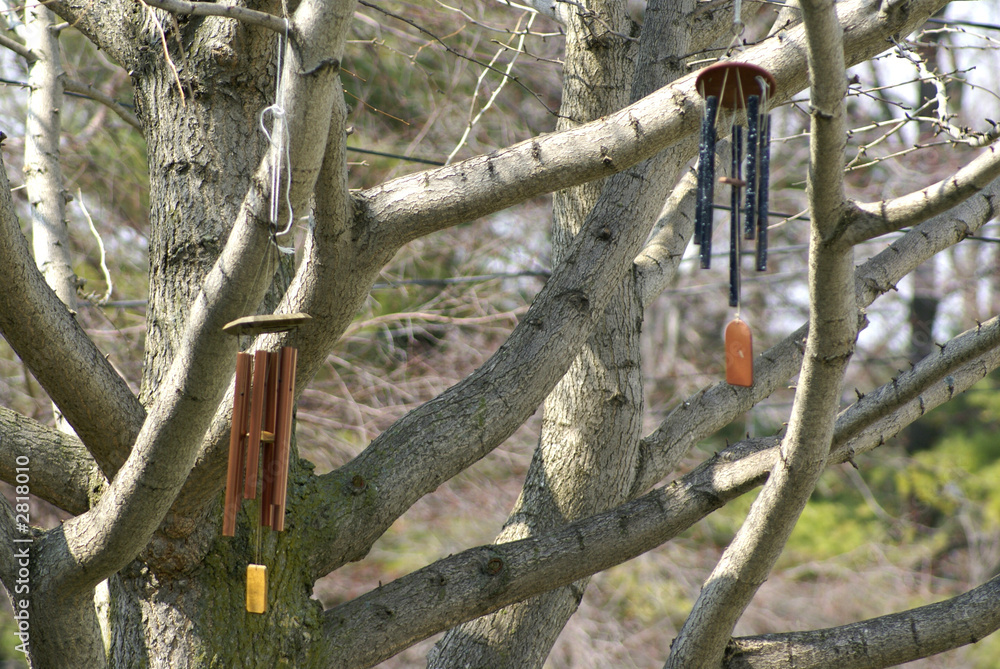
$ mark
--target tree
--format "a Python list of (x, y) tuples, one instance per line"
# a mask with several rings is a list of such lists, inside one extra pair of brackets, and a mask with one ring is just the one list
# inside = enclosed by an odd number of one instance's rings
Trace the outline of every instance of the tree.
[[(178, 0), (58, 0), (27, 10), (21, 36), (1, 42), (31, 64), (27, 142), (39, 158), (25, 161), (34, 253), (20, 228), (5, 171), (0, 179), (0, 332), (58, 408), (61, 430), (0, 407), (0, 474), (69, 514), (53, 528), (25, 530), (21, 502), (0, 504), (0, 577), (26, 624), (25, 646), (34, 667), (169, 666), (370, 666), (435, 633), (450, 629), (428, 658), (431, 666), (540, 666), (593, 574), (659, 546), (731, 500), (762, 486), (747, 518), (709, 577), (669, 653), (666, 666), (889, 666), (971, 643), (996, 630), (996, 578), (955, 599), (833, 629), (733, 639), (734, 626), (773, 566), (824, 469), (873, 450), (932, 408), (948, 401), (1000, 365), (1000, 321), (984, 322), (938, 347), (908, 370), (840, 411), (844, 379), (867, 308), (923, 262), (953, 247), (993, 218), (1000, 158), (992, 144), (940, 182), (900, 197), (863, 203), (846, 196), (847, 68), (872, 59), (947, 5), (944, 0), (807, 2), (739, 56), (775, 74), (778, 106), (809, 89), (809, 321), (755, 358), (755, 384), (745, 390), (720, 383), (684, 399), (651, 434), (643, 436), (644, 394), (639, 339), (644, 309), (671, 282), (692, 233), (693, 180), (685, 167), (695, 152), (702, 103), (683, 57), (730, 43), (733, 13), (727, 4), (650, 1), (638, 26), (624, 2), (533, 3), (566, 31), (563, 92), (557, 129), (495, 151), (358, 190), (348, 189), (346, 105), (340, 75), (356, 3), (306, 0), (282, 3), (191, 3)], [(219, 536), (237, 340), (222, 332), (223, 324), (253, 311), (307, 312), (313, 319), (293, 334), (259, 336), (251, 349), (298, 348), (297, 397), (315, 378), (390, 259), (416, 240), (547, 193), (555, 193), (552, 275), (501, 347), (474, 373), (393, 423), (347, 464), (320, 476), (305, 459), (292, 458), (288, 530), (262, 538), (273, 584), (267, 616), (245, 616), (242, 571), (254, 548), (246, 512), (234, 540)], [(74, 317), (75, 282), (66, 238), (59, 159), (60, 88), (85, 91), (143, 129), (149, 170), (149, 297), (140, 389), (134, 393)], [(315, 580), (364, 555), (389, 526), (418, 500), (501, 445), (544, 402), (540, 440), (520, 497), (496, 544), (469, 548), (326, 611), (310, 598)], [(108, 55), (132, 78), (135, 118), (109, 98), (61, 75), (51, 10)], [(726, 426), (797, 376), (795, 398), (783, 435), (744, 439), (660, 488), (692, 445)], [(855, 268), (856, 245), (903, 230), (886, 249)], [(288, 225), (301, 248), (294, 268), (275, 238)], [(270, 144), (258, 131), (259, 112), (279, 104)]]

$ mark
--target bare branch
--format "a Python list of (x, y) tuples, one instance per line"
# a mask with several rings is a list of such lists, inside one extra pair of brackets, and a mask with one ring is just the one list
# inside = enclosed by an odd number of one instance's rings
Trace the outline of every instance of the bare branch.
[(290, 24), (283, 18), (268, 13), (234, 5), (226, 5), (215, 2), (188, 2), (184, 0), (142, 0), (143, 4), (165, 10), (178, 15), (203, 16), (219, 16), (234, 19), (248, 24), (260, 26), (276, 32), (285, 32)]
[(924, 189), (904, 196), (881, 202), (858, 204), (855, 212), (847, 217), (844, 227), (843, 243), (854, 245), (903, 228), (917, 224), (957, 205), (984, 188), (1000, 175), (1000, 148), (993, 143), (975, 159), (955, 174)]
[[(697, 132), (700, 100), (694, 89), (694, 73), (609, 116), (568, 131), (543, 135), (481, 157), (476, 157), (441, 168), (402, 177), (354, 195), (360, 224), (371, 225), (383, 244), (399, 246), (414, 238), (509, 207), (532, 197), (614, 174)], [(859, 0), (837, 4), (840, 21), (852, 27), (844, 37), (844, 47), (852, 66), (885, 50), (885, 35), (899, 33), (907, 34), (947, 3), (943, 0), (918, 0), (907, 5), (905, 12), (880, 11), (878, 6)], [(763, 66), (778, 79), (778, 91), (772, 102), (779, 105), (807, 85), (804, 28), (797, 26), (742, 53), (741, 60)]]
[(834, 666), (840, 669), (871, 669), (896, 666), (979, 641), (1000, 628), (1000, 608), (996, 604), (1000, 591), (1000, 575), (984, 584), (952, 599), (906, 611), (828, 629), (737, 638), (731, 642), (723, 665), (724, 669), (785, 669), (790, 663), (798, 669), (817, 669)]
[(14, 39), (0, 33), (0, 46), (4, 47), (19, 55), (26, 60), (29, 64), (34, 62), (37, 58), (28, 47)]
[(142, 126), (137, 117), (111, 97), (87, 83), (64, 76), (63, 83), (65, 91), (74, 93), (88, 97), (106, 106), (128, 124), (138, 130), (142, 130)]
[[(136, 117), (115, 100), (87, 83), (72, 78), (63, 73), (61, 74), (64, 91), (76, 94), (90, 98), (105, 105), (131, 126), (141, 130), (141, 125)], [(37, 56), (29, 49), (18, 41), (4, 35), (0, 34), (0, 46), (10, 49), (25, 59), (28, 64), (32, 64), (37, 60)]]
[(921, 389), (942, 378), (958, 365), (985, 354), (989, 350), (1000, 346), (1000, 320), (994, 318), (956, 337), (939, 348), (937, 353), (921, 361), (910, 370), (901, 374), (891, 382), (874, 391), (868, 393), (842, 415), (837, 424), (838, 438), (846, 440), (854, 437), (865, 427), (888, 414), (895, 408), (917, 397)]
[(62, 69), (58, 41), (51, 29), (54, 16), (43, 4), (26, 7), (24, 33), (26, 42), (36, 57), (30, 65), (28, 72), (28, 113), (25, 132), (24, 161), (25, 184), (31, 213), (32, 244), (35, 261), (49, 285), (68, 308), (75, 309), (77, 281), (70, 255), (69, 233), (65, 217), (65, 199), (59, 148), (60, 142), (63, 93), (61, 77)]
[(665, 290), (674, 276), (693, 232), (693, 215), (697, 184), (695, 173), (689, 170), (673, 190), (647, 243), (635, 261), (636, 281), (636, 288), (641, 304), (646, 307)]

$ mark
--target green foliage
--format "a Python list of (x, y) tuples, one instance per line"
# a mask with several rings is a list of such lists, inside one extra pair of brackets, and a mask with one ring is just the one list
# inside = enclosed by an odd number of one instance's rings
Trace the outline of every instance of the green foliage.
[(17, 626), (9, 611), (4, 611), (0, 618), (0, 665), (6, 669), (16, 669), (22, 667), (27, 668), (27, 663), (23, 654), (15, 648), (22, 643), (16, 635), (17, 630)]

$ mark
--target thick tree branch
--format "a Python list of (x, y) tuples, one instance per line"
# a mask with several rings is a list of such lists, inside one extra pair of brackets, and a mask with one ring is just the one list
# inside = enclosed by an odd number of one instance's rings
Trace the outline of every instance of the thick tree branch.
[(145, 416), (144, 410), (126, 384), (79, 326), (73, 316), (50, 288), (32, 261), (30, 250), (14, 213), (6, 170), (0, 164), (0, 280), (5, 288), (0, 291), (0, 332), (25, 363), (93, 455), (107, 477), (112, 478), (126, 458)]
[(215, 2), (188, 2), (184, 0), (141, 0), (144, 4), (165, 10), (178, 15), (203, 16), (220, 16), (237, 20), (248, 24), (260, 26), (276, 32), (284, 32), (289, 24), (283, 18), (267, 13), (239, 6), (222, 4)]
[(74, 515), (84, 513), (89, 507), (88, 495), (91, 489), (106, 482), (91, 455), (77, 438), (55, 429), (44, 426), (35, 421), (7, 408), (0, 407), (0, 479), (12, 484), (16, 481), (17, 468), (16, 457), (26, 457), (30, 463), (31, 493)]
[(692, 235), (694, 226), (693, 215), (696, 192), (697, 180), (695, 173), (689, 170), (682, 178), (672, 192), (648, 241), (635, 261), (636, 288), (641, 304), (646, 307), (667, 288), (674, 276)]
[(858, 204), (855, 211), (845, 218), (842, 243), (854, 245), (900, 229), (917, 224), (929, 218), (952, 208), (978, 192), (1000, 175), (1000, 147), (996, 144), (991, 144), (979, 156), (953, 175), (921, 190), (904, 196), (881, 202)]
[[(623, 110), (572, 130), (544, 135), (483, 156), (476, 157), (438, 169), (402, 177), (355, 195), (357, 222), (372, 226), (381, 243), (397, 246), (422, 235), (502, 209), (535, 196), (616, 173), (697, 132), (700, 100), (693, 88), (695, 73), (659, 90)], [(850, 59), (848, 66), (862, 62), (885, 50), (887, 34), (907, 34), (948, 2), (944, 0), (920, 0), (883, 7), (865, 0), (838, 3), (839, 20), (845, 27), (844, 50)], [(778, 79), (778, 91), (772, 102), (780, 105), (807, 84), (804, 30), (800, 25), (741, 54), (741, 60), (763, 66)]]
[[(328, 667), (370, 667), (434, 633), (544, 591), (567, 584), (630, 559), (664, 543), (731, 500), (762, 484), (780, 458), (778, 438), (759, 438), (739, 442), (677, 480), (624, 505), (541, 536), (504, 544), (474, 548), (444, 559), (325, 612), (323, 652), (329, 652)], [(903, 392), (890, 395), (890, 414), (867, 425), (859, 437), (845, 438), (856, 426), (851, 407), (839, 417), (827, 466), (842, 463), (876, 448), (920, 416), (971, 387), (1000, 365), (1000, 351), (996, 347), (996, 318), (984, 334), (973, 330), (958, 337), (936, 354), (888, 385), (904, 388)], [(986, 354), (963, 364), (950, 351), (988, 350)], [(362, 641), (375, 629), (381, 642), (375, 647)], [(861, 407), (862, 420), (873, 420), (875, 415)]]
[(1000, 629), (1000, 575), (980, 586), (956, 597), (930, 605), (828, 629), (737, 638), (731, 642), (723, 665), (724, 669), (783, 669), (792, 665), (797, 669), (817, 669), (834, 666), (840, 669), (878, 669), (902, 664), (976, 642)]

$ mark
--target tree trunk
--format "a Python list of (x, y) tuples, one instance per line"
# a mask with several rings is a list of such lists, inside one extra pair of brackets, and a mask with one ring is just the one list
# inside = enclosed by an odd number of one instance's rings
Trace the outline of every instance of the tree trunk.
[(210, 556), (203, 564), (185, 573), (155, 572), (138, 561), (112, 578), (109, 584), (109, 611), (112, 618), (109, 666), (114, 667), (141, 667), (176, 669), (210, 667), (301, 667), (322, 666), (309, 653), (320, 628), (321, 605), (311, 598), (311, 585), (301, 576), (303, 567), (298, 550), (276, 550), (281, 559), (275, 559), (275, 547), (288, 545), (286, 540), (276, 541), (272, 533), (266, 530), (261, 562), (267, 565), (268, 596), (265, 614), (247, 613), (245, 606), (245, 578), (249, 537), (221, 538), (212, 548)]
[[(177, 78), (166, 63), (155, 26), (146, 25), (148, 43), (158, 45), (147, 50), (148, 67), (133, 73), (137, 111), (145, 127), (150, 178), (149, 303), (147, 313), (147, 336), (140, 400), (149, 406), (185, 326), (191, 302), (201, 289), (202, 281), (220, 253), (267, 144), (258, 124), (258, 115), (272, 102), (275, 74), (275, 41), (272, 33), (229, 20), (206, 19), (183, 24), (180, 34), (184, 50), (178, 49), (173, 33), (167, 41), (173, 64), (181, 69)], [(162, 15), (161, 24), (169, 26), (169, 15), (152, 9)], [(247, 313), (253, 313), (258, 304), (245, 305)]]

